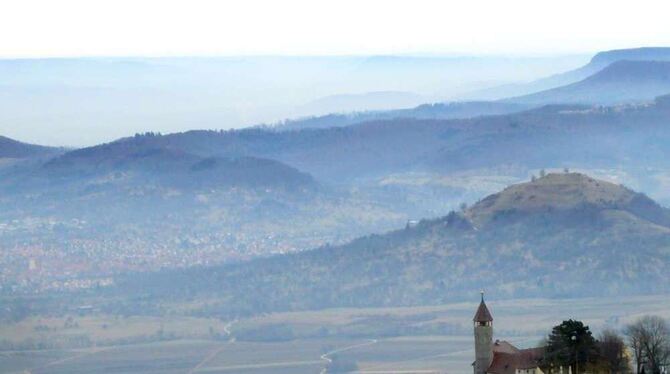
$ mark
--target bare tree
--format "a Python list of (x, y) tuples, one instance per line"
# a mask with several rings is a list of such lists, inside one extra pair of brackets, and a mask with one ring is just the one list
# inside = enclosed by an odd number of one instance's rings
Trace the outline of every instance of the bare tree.
[(615, 373), (619, 374), (630, 373), (630, 363), (627, 355), (626, 354), (626, 345), (622, 337), (621, 337), (613, 330), (608, 329), (601, 332), (598, 338), (598, 349), (603, 363), (608, 373)]
[(638, 373), (642, 370), (643, 366), (653, 374), (657, 374), (661, 373), (664, 367), (670, 363), (670, 327), (666, 321), (662, 318), (657, 316), (644, 316), (633, 323), (626, 328), (626, 334), (636, 359), (636, 368)]
[(638, 322), (630, 324), (626, 327), (625, 332), (632, 352), (635, 365), (635, 373), (639, 374), (641, 372), (642, 366), (644, 362), (644, 352), (642, 339), (644, 334), (643, 333), (641, 324)]

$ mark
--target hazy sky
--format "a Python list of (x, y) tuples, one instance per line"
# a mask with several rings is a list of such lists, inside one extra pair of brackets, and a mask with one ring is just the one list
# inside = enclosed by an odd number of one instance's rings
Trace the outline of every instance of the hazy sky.
[[(399, 90), (408, 95), (419, 95), (427, 102), (449, 100), (461, 94), (501, 84), (527, 81), (584, 65), (590, 55), (602, 50), (648, 46), (670, 46), (667, 1), (509, 0), (413, 0), (401, 1), (331, 0), (241, 0), (237, 1), (183, 0), (0, 0), (0, 58), (83, 56), (352, 55), (402, 54), (417, 55), (488, 56), (468, 62), (467, 70), (455, 59), (436, 68), (415, 61), (416, 65), (360, 65), (347, 59), (325, 59), (318, 63), (296, 59), (243, 59), (246, 64), (217, 62), (217, 69), (200, 62), (185, 66), (153, 61), (108, 61), (98, 60), (17, 63), (5, 60), (0, 71), (3, 98), (0, 102), (0, 134), (21, 140), (54, 145), (89, 145), (144, 131), (176, 132), (195, 128), (227, 128), (247, 126), (305, 114), (302, 108), (327, 95)], [(489, 56), (551, 56), (543, 59), (501, 58)]]
[(277, 54), (371, 54), (386, 53), (551, 54), (571, 52), (585, 52), (645, 45), (670, 45), (670, 28), (667, 23), (670, 6), (667, 1), (596, 1), (574, 0), (552, 1), (533, 0), (449, 1), (445, 0), (379, 1), (349, 0), (326, 1), (310, 0), (171, 1), (113, 0), (104, 1), (92, 0), (5, 0), (0, 5), (0, 57), (108, 55), (194, 55)]

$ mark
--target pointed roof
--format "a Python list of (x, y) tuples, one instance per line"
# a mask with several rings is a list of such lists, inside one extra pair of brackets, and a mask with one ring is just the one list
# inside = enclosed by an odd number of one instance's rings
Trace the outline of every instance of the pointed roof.
[(481, 294), (482, 296), (480, 304), (475, 315), (473, 319), (474, 322), (492, 322), (493, 320), (492, 316), (486, 305), (484, 301), (483, 292), (482, 290)]

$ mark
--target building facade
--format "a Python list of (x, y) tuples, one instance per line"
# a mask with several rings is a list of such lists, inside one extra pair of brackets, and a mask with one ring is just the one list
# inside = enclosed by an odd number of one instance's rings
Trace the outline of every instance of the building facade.
[(473, 364), (473, 374), (572, 374), (570, 368), (549, 368), (541, 369), (541, 363), (544, 353), (544, 347), (525, 349), (519, 349), (507, 341), (493, 340), (493, 318), (484, 300), (484, 296), (482, 291), (481, 301), (473, 319), (474, 324), (475, 358)]

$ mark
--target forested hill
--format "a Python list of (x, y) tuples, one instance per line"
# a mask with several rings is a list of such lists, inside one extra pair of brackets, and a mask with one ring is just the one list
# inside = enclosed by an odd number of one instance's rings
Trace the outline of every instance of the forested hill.
[(53, 180), (59, 180), (81, 185), (86, 185), (96, 178), (103, 178), (109, 175), (125, 175), (117, 183), (122, 184), (144, 183), (148, 180), (158, 181), (169, 186), (192, 187), (212, 187), (241, 186), (258, 189), (273, 187), (282, 187), (296, 190), (305, 187), (315, 187), (315, 182), (312, 177), (278, 161), (250, 156), (232, 157), (202, 156), (167, 147), (145, 147), (140, 143), (122, 142), (107, 144), (93, 148), (88, 148), (72, 151), (50, 160), (35, 172), (36, 176)]
[(446, 119), (467, 118), (514, 113), (532, 108), (532, 105), (485, 101), (467, 101), (463, 102), (456, 102), (425, 104), (409, 109), (404, 109), (377, 111), (367, 111), (348, 113), (335, 113), (327, 115), (288, 120), (278, 124), (273, 128), (280, 130), (321, 129), (346, 126), (373, 121), (388, 120), (401, 118), (408, 119)]
[(670, 277), (665, 266), (670, 260), (670, 212), (645, 196), (624, 187), (576, 173), (548, 175), (533, 181), (513, 186), (486, 198), (464, 211), (385, 234), (363, 237), (345, 245), (252, 261), (242, 265), (130, 276), (120, 281), (117, 291), (126, 296), (137, 294), (183, 298), (203, 297), (221, 301), (209, 303), (205, 308), (210, 312), (232, 315), (288, 310), (318, 309), (326, 307), (416, 305), (444, 303), (467, 297), (475, 290), (483, 288), (500, 297), (621, 295), (670, 291)]
[(2, 136), (0, 136), (0, 158), (26, 158), (53, 155), (64, 151), (59, 148), (43, 146), (25, 143)]
[(454, 172), (476, 168), (493, 168), (510, 165), (526, 168), (557, 167), (626, 167), (640, 164), (634, 161), (641, 155), (639, 147), (644, 147), (643, 157), (648, 166), (670, 166), (666, 157), (670, 136), (670, 130), (665, 124), (670, 113), (670, 106), (659, 101), (656, 105), (604, 107), (570, 106), (550, 106), (511, 114), (463, 119), (442, 120), (401, 118), (375, 121), (344, 127), (282, 131), (261, 128), (226, 131), (194, 131), (164, 135), (131, 137), (108, 144), (77, 151), (79, 162), (99, 160), (105, 154), (115, 154), (126, 150), (171, 149), (202, 157), (253, 157), (273, 159), (315, 176), (319, 180), (340, 182), (357, 178), (379, 177), (393, 173), (420, 171)]

